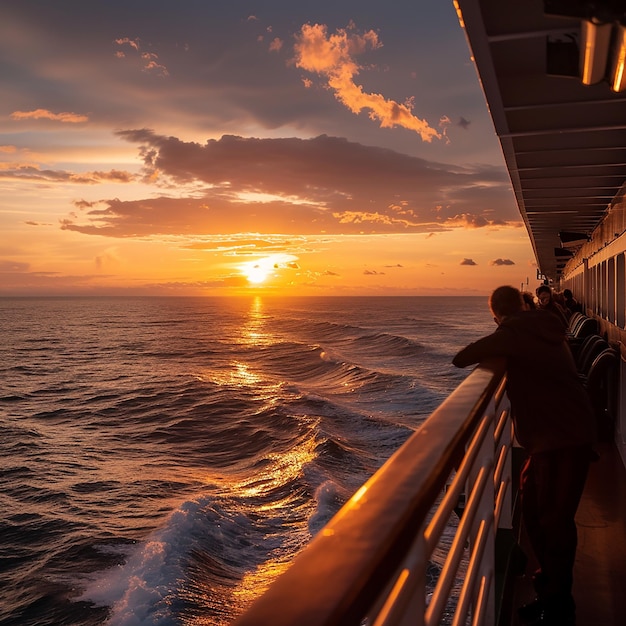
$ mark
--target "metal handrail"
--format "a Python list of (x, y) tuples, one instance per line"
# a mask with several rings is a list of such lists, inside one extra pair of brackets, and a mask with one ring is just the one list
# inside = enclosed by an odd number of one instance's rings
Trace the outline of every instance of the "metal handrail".
[[(495, 624), (496, 609), (494, 576), (495, 566), (495, 534), (497, 523), (510, 525), (510, 506), (506, 494), (510, 479), (510, 427), (508, 400), (504, 391), (505, 373), (503, 359), (480, 364), (387, 462), (352, 497), (296, 558), (288, 570), (233, 623), (237, 626), (359, 626), (365, 623), (377, 626), (432, 625), (441, 623), (444, 610), (453, 624), (465, 624), (469, 614), (473, 624)], [(451, 530), (461, 493), (469, 494), (430, 600), (427, 596), (427, 569), (443, 533)], [(466, 563), (466, 572), (459, 574), (459, 564)]]

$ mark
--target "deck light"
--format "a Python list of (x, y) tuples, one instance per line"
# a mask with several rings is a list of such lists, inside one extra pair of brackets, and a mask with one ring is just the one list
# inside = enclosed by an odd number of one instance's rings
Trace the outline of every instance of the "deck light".
[(591, 20), (582, 20), (581, 25), (580, 62), (581, 79), (584, 84), (591, 85), (599, 82), (605, 77), (612, 27), (612, 23), (597, 23)]
[(545, 14), (559, 17), (580, 18), (580, 31), (577, 44), (562, 37), (553, 41), (548, 38), (547, 52), (547, 73), (565, 76), (578, 75), (573, 72), (573, 64), (578, 63), (578, 74), (583, 84), (592, 85), (606, 80), (614, 92), (626, 91), (626, 5), (623, 0), (543, 0)]
[(611, 89), (616, 92), (620, 92), (626, 88), (626, 26), (619, 24), (617, 28), (613, 54), (612, 65), (610, 77), (611, 81)]

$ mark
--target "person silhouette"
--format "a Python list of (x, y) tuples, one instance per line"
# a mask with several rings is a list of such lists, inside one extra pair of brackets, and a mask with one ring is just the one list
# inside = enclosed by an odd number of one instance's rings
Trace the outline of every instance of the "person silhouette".
[(518, 609), (520, 617), (534, 624), (573, 626), (575, 622), (575, 603), (572, 594), (573, 572), (577, 541), (575, 517), (586, 479), (596, 436), (593, 410), (588, 395), (579, 378), (572, 355), (566, 340), (565, 328), (557, 316), (544, 310), (525, 310), (521, 292), (512, 286), (503, 286), (494, 290), (488, 302), (497, 325), (496, 331), (461, 349), (452, 361), (455, 366), (464, 367), (492, 357), (500, 357), (506, 359), (507, 387), (516, 438), (527, 454), (520, 478), (522, 516), (531, 546), (540, 567), (535, 576), (536, 600)]

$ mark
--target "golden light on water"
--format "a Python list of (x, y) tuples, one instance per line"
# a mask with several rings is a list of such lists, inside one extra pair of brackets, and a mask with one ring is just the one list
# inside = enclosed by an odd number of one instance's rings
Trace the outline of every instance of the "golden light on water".
[[(305, 546), (309, 539), (308, 520), (316, 505), (314, 500), (306, 499), (296, 490), (289, 490), (284, 498), (277, 500), (266, 497), (269, 493), (291, 483), (301, 476), (304, 469), (317, 455), (315, 437), (306, 437), (296, 449), (284, 452), (277, 452), (267, 456), (268, 466), (254, 476), (228, 486), (228, 491), (239, 501), (244, 501), (248, 498), (258, 499), (254, 506), (255, 513), (262, 513), (266, 516), (274, 514), (280, 517), (284, 516), (286, 511), (290, 511), (289, 532), (291, 537), (286, 547), (281, 540), (279, 547), (271, 551), (266, 561), (258, 565), (254, 570), (246, 572), (232, 592), (237, 607), (244, 608), (266, 591), (276, 578), (286, 570), (293, 561), (295, 546), (297, 551)], [(300, 545), (294, 541), (294, 537), (300, 537)], [(293, 512), (297, 512), (297, 522), (293, 518)]]
[[(305, 471), (317, 458), (319, 441), (315, 436), (315, 429), (319, 419), (293, 415), (296, 442), (274, 446), (260, 457), (254, 471), (213, 472), (203, 476), (203, 482), (214, 487), (218, 493), (228, 494), (229, 499), (240, 503), (239, 513), (246, 516), (250, 510), (257, 516), (278, 519), (276, 531), (279, 542), (268, 541), (267, 555), (267, 559), (246, 573), (231, 591), (230, 603), (240, 609), (244, 608), (263, 593), (290, 565), (295, 555), (310, 539), (309, 520), (316, 511), (317, 502), (306, 489), (302, 478)], [(198, 378), (229, 387), (251, 387), (261, 403), (257, 413), (246, 416), (246, 423), (251, 426), (248, 434), (251, 439), (263, 436), (277, 426), (271, 424), (272, 406), (281, 397), (284, 380), (266, 376), (251, 363), (234, 359), (217, 369), (213, 367), (200, 374)], [(277, 337), (267, 325), (267, 316), (261, 296), (252, 298), (246, 317), (233, 327), (229, 341), (243, 345), (268, 346), (278, 342)], [(281, 530), (286, 523), (290, 531)], [(283, 533), (290, 538), (285, 544)]]
[(275, 334), (266, 331), (266, 316), (263, 309), (262, 299), (257, 295), (252, 302), (248, 315), (248, 319), (243, 325), (236, 340), (239, 343), (257, 346), (262, 345), (273, 345), (276, 341)]
[(237, 599), (239, 606), (246, 606), (266, 591), (276, 578), (285, 571), (287, 570), (292, 561), (291, 557), (289, 560), (282, 561), (276, 560), (271, 560), (261, 564), (252, 572), (246, 573), (237, 587), (233, 592), (233, 597)]
[[(302, 474), (304, 467), (311, 463), (317, 456), (316, 448), (317, 442), (314, 437), (309, 437), (302, 441), (300, 445), (293, 449), (269, 454), (267, 458), (269, 466), (264, 469), (262, 476), (257, 475), (230, 487), (237, 492), (237, 496), (243, 498), (262, 497), (265, 493), (297, 479)], [(285, 501), (272, 501), (257, 507), (263, 511), (285, 508)]]

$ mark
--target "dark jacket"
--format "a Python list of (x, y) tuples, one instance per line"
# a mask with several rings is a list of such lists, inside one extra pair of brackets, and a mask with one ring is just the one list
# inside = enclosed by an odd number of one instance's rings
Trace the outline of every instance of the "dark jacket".
[(547, 306), (543, 307), (538, 307), (542, 310), (548, 311), (554, 315), (560, 320), (566, 330), (569, 326), (568, 315), (562, 306), (552, 299)]
[(507, 392), (511, 403), (516, 437), (529, 454), (593, 443), (595, 436), (594, 416), (588, 395), (579, 378), (571, 352), (566, 340), (563, 325), (557, 317), (545, 311), (535, 310), (520, 312), (504, 319), (495, 332), (467, 346), (454, 357), (453, 364), (459, 368), (477, 363), (488, 357), (505, 357), (507, 364)]

